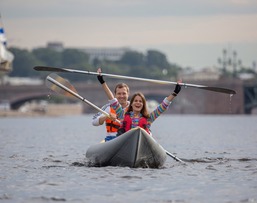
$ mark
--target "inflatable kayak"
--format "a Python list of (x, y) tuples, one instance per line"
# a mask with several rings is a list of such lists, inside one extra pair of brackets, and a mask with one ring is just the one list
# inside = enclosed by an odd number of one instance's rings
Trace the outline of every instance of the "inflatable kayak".
[(89, 165), (98, 167), (109, 166), (118, 166), (135, 168), (139, 167), (146, 168), (157, 168), (162, 167), (166, 160), (166, 152), (161, 145), (156, 142), (153, 137), (148, 134), (144, 129), (138, 127), (131, 130), (125, 133), (110, 141), (90, 146), (86, 153), (86, 156), (89, 161)]

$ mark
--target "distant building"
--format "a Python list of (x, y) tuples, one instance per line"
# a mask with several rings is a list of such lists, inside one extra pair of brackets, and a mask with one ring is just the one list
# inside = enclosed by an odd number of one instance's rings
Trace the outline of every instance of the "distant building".
[(186, 69), (179, 73), (179, 78), (181, 78), (185, 81), (193, 81), (202, 80), (200, 81), (209, 80), (219, 80), (221, 73), (219, 69), (214, 67), (210, 68), (205, 68), (201, 70), (197, 71), (193, 71), (192, 69)]
[(13, 86), (28, 85), (40, 85), (44, 84), (44, 81), (38, 78), (21, 77), (14, 77), (4, 76), (0, 82), (0, 85), (9, 85)]
[(255, 74), (251, 73), (238, 73), (237, 77), (242, 80), (251, 80), (255, 78)]
[(121, 47), (123, 48), (84, 48), (80, 49), (89, 55), (89, 60), (92, 61), (95, 59), (102, 60), (106, 60), (117, 61), (121, 59), (125, 52), (130, 51), (130, 49), (125, 47)]
[[(131, 49), (127, 47), (113, 48), (92, 48), (94, 47), (88, 48), (77, 48), (77, 47), (73, 49), (77, 49), (86, 53), (89, 55), (89, 59), (91, 63), (94, 59), (103, 60), (117, 61), (121, 59), (125, 52), (131, 51)], [(56, 51), (60, 52), (64, 50), (64, 46), (63, 43), (59, 42), (51, 42), (47, 43), (47, 48), (52, 49)]]
[(47, 48), (52, 49), (58, 52), (64, 51), (63, 50), (64, 48), (63, 43), (59, 42), (50, 42), (47, 44)]

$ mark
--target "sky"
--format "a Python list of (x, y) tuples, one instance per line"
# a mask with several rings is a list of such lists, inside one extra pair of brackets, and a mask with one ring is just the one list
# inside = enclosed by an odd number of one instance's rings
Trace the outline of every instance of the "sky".
[(232, 57), (234, 50), (237, 54), (237, 60), (241, 59), (243, 66), (252, 67), (253, 62), (257, 60), (257, 0), (21, 0), (0, 0), (0, 9), (2, 20), (8, 40), (8, 45), (22, 48), (31, 49), (41, 47), (45, 47), (48, 42), (62, 42), (65, 48), (106, 47), (127, 47), (145, 54), (147, 50), (156, 50), (165, 54), (169, 62), (184, 67), (191, 67), (195, 70), (213, 66), (221, 66), (218, 62), (218, 58), (222, 58), (223, 49), (227, 49), (227, 54)]

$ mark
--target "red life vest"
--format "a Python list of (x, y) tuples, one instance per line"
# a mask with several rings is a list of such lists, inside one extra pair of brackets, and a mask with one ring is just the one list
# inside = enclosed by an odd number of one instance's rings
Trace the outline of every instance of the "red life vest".
[[(124, 119), (122, 123), (121, 129), (123, 129), (120, 131), (126, 132), (130, 130), (132, 126), (132, 120), (129, 113), (126, 113), (124, 117)], [(139, 120), (138, 126), (142, 128), (148, 132), (150, 134), (151, 134), (149, 128), (147, 126), (147, 118), (143, 117), (142, 116)]]

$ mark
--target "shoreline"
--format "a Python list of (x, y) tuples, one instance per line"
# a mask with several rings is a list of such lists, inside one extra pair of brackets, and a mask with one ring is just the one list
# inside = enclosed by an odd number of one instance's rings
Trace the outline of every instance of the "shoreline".
[(9, 117), (42, 117), (46, 116), (54, 117), (70, 115), (79, 115), (83, 114), (83, 107), (82, 105), (78, 103), (79, 104), (49, 104), (45, 107), (44, 108), (40, 107), (28, 109), (27, 111), (12, 110), (8, 110), (4, 109), (5, 110), (0, 110), (0, 118)]

